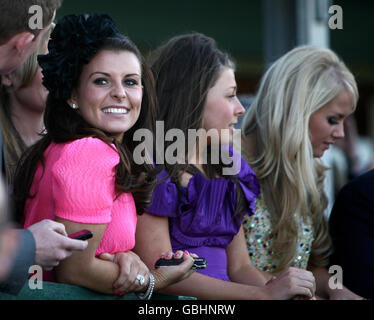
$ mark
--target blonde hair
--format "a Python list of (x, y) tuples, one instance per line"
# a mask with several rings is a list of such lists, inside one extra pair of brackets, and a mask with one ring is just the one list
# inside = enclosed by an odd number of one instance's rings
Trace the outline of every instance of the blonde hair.
[[(25, 151), (26, 146), (19, 135), (12, 122), (10, 110), (9, 95), (5, 87), (1, 85), (0, 92), (0, 121), (3, 139), (5, 154), (5, 160), (8, 172), (8, 182), (11, 182), (12, 178), (17, 162), (21, 155)], [(48, 41), (51, 33), (55, 25), (56, 24), (52, 23), (50, 29), (44, 34), (36, 51), (31, 54), (17, 69), (13, 71), (14, 75), (19, 78), (20, 85), (15, 89), (17, 90), (28, 86), (35, 76), (39, 67), (37, 57), (39, 54), (43, 54), (47, 48)]]
[(47, 49), (48, 42), (51, 33), (56, 24), (52, 23), (50, 29), (44, 34), (36, 51), (33, 52), (15, 71), (13, 71), (16, 75), (20, 77), (20, 82), (21, 84), (19, 88), (25, 87), (31, 82), (35, 75), (39, 67), (37, 59), (37, 55), (44, 54)]
[(323, 213), (327, 205), (327, 199), (324, 192), (324, 172), (326, 168), (319, 159), (314, 159), (309, 133), (309, 121), (312, 114), (330, 102), (344, 89), (348, 89), (352, 94), (355, 107), (358, 99), (358, 91), (354, 77), (341, 60), (331, 50), (310, 46), (301, 46), (290, 51), (275, 62), (263, 76), (258, 93), (243, 121), (242, 133), (244, 138), (251, 135), (255, 151), (248, 158), (250, 164), (256, 172), (261, 184), (261, 188), (265, 202), (272, 216), (273, 228), (272, 233), (275, 238), (273, 251), (275, 256), (280, 255), (280, 262), (276, 269), (278, 272), (291, 265), (295, 257), (297, 247), (298, 229), (294, 214), (300, 214), (303, 219), (312, 218), (314, 237), (310, 260), (311, 265), (325, 266), (332, 247)]

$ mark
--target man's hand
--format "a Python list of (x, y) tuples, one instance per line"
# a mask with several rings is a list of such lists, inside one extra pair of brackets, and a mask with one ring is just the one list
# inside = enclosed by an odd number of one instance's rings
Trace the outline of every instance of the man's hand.
[(58, 265), (60, 261), (70, 256), (74, 250), (82, 251), (88, 246), (88, 241), (76, 240), (68, 238), (64, 225), (60, 223), (50, 220), (44, 220), (29, 227), (28, 230), (33, 234), (36, 244), (35, 264), (40, 265), (43, 269), (47, 271), (51, 270)]

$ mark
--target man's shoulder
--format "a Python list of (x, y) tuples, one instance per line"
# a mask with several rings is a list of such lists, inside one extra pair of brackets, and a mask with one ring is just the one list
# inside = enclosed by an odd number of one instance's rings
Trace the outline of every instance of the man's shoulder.
[(357, 192), (365, 194), (368, 193), (373, 193), (374, 196), (374, 170), (372, 170), (359, 176), (355, 178), (342, 188), (342, 192), (344, 193), (351, 192)]

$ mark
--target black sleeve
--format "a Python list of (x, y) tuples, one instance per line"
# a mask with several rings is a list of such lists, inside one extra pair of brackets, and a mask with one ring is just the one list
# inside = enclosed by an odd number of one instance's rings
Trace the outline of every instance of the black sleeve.
[(372, 171), (357, 178), (343, 188), (339, 193), (336, 199), (330, 218), (330, 230), (334, 247), (334, 253), (331, 260), (331, 265), (341, 265), (343, 272), (343, 284), (357, 294), (367, 298), (374, 299), (374, 171)]
[(11, 273), (8, 277), (4, 282), (0, 283), (0, 292), (17, 295), (23, 287), (29, 275), (28, 271), (30, 266), (34, 264), (35, 254), (36, 247), (34, 238), (32, 234), (29, 230), (25, 229), (23, 230), (18, 230), (19, 238), (19, 244), (18, 251), (15, 258), (11, 269)]

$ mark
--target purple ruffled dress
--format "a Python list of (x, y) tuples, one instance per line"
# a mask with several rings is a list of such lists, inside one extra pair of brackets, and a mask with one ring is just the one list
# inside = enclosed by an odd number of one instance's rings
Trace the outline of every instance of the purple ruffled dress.
[[(182, 188), (184, 192), (180, 192), (175, 184), (167, 177), (167, 173), (164, 171), (159, 174), (159, 179), (165, 182), (156, 186), (153, 195), (151, 204), (147, 209), (147, 213), (169, 218), (170, 237), (173, 250), (187, 250), (207, 259), (208, 267), (197, 272), (222, 280), (230, 281), (227, 272), (227, 263), (226, 248), (240, 229), (242, 219), (234, 214), (236, 210), (236, 185), (234, 181), (222, 177), (210, 180), (198, 173), (192, 176), (187, 186)], [(254, 172), (244, 159), (237, 155), (241, 162), (240, 170), (237, 176), (237, 180), (241, 187), (248, 204), (245, 214), (252, 215), (254, 211), (255, 201), (260, 192), (260, 185)]]

